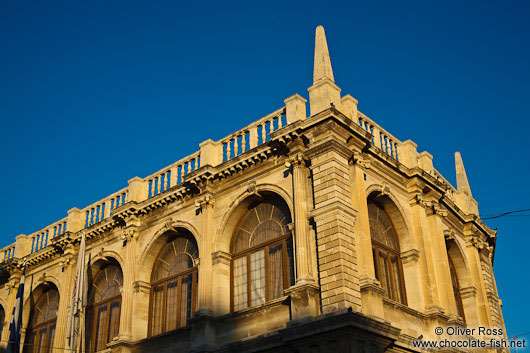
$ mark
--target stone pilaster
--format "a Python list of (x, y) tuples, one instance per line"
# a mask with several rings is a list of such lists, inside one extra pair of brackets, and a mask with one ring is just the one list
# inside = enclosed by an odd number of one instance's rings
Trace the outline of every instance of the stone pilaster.
[(421, 273), (421, 281), (425, 307), (424, 310), (432, 312), (441, 309), (440, 304), (440, 300), (437, 287), (433, 251), (433, 246), (431, 238), (430, 229), (425, 210), (428, 206), (421, 192), (417, 192), (409, 201), (413, 225), (412, 231), (420, 252), (423, 256), (419, 256), (419, 265)]
[[(59, 307), (57, 313), (57, 322), (54, 340), (55, 342), (54, 346), (59, 347), (68, 347), (68, 339), (67, 335), (68, 323), (68, 319), (71, 308), (72, 300), (72, 289), (76, 266), (77, 265), (76, 261), (79, 250), (79, 245), (76, 249), (72, 243), (66, 245), (64, 252), (62, 256), (62, 261), (61, 265), (63, 269), (60, 280), (61, 282), (61, 286), (59, 296)], [(64, 350), (55, 348), (54, 353), (64, 353)]]
[(135, 280), (134, 275), (136, 271), (138, 234), (138, 228), (140, 225), (140, 220), (135, 216), (134, 216), (126, 220), (126, 226), (122, 229), (120, 234), (123, 246), (125, 249), (125, 253), (124, 268), (122, 269), (123, 277), (122, 298), (120, 312), (120, 328), (118, 338), (121, 341), (129, 341), (136, 337), (133, 336), (133, 309), (134, 305), (133, 301), (135, 288), (134, 287)]
[(446, 314), (452, 313), (456, 316), (457, 310), (455, 299), (453, 294), (451, 277), (443, 227), (442, 218), (447, 216), (447, 210), (445, 209), (435, 201), (430, 201), (430, 206), (426, 209), (427, 219), (429, 227), (429, 232), (431, 236), (431, 241), (434, 271), (436, 280), (435, 279), (437, 293), (439, 300), (439, 305)]
[(191, 343), (189, 352), (207, 352), (212, 351), (215, 347), (215, 326), (213, 320), (213, 279), (212, 251), (212, 245), (210, 240), (214, 238), (214, 227), (213, 223), (214, 209), (215, 208), (212, 192), (208, 192), (196, 202), (198, 217), (202, 217), (202, 231), (199, 249), (200, 262), (198, 272), (199, 281), (198, 292), (198, 309), (191, 320), (192, 329), (191, 336)]
[(483, 243), (478, 235), (474, 235), (476, 231), (472, 225), (468, 225), (464, 231), (464, 234), (466, 242), (466, 254), (469, 262), (469, 266), (471, 273), (472, 282), (476, 287), (476, 305), (478, 312), (480, 326), (491, 327), (492, 321), (490, 313), (486, 287), (482, 273), (482, 269), (479, 250), (483, 247)]

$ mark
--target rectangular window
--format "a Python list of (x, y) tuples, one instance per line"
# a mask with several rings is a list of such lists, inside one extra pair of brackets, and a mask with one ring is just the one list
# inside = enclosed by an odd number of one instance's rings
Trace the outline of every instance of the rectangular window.
[(247, 301), (247, 257), (243, 256), (234, 260), (234, 310), (240, 310), (248, 306)]

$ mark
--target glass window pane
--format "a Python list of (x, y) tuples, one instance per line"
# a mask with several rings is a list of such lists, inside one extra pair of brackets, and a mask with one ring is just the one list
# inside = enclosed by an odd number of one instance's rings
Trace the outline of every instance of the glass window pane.
[(181, 279), (180, 305), (180, 326), (185, 327), (192, 314), (192, 283), (193, 277), (191, 273)]
[(164, 290), (163, 292), (164, 286), (160, 285), (153, 288), (153, 299), (152, 322), (152, 334), (154, 335), (158, 334), (162, 332), (162, 325), (164, 301)]
[(294, 257), (293, 240), (294, 239), (290, 238), (286, 240), (287, 247), (288, 265), (289, 266), (288, 271), (289, 278), (287, 283), (291, 286), (295, 284), (294, 265)]
[(401, 279), (399, 267), (399, 262), (397, 256), (393, 256), (392, 259), (392, 271), (394, 282), (396, 298), (393, 298), (397, 301), (404, 304), (404, 300), (402, 290)]
[(283, 296), (284, 283), (283, 280), (284, 276), (283, 267), (283, 247), (281, 243), (280, 244), (276, 244), (269, 247), (268, 265), (269, 281), (268, 287), (269, 293), (269, 299), (277, 298)]
[(255, 306), (261, 304), (265, 302), (265, 263), (264, 250), (260, 250), (251, 254), (250, 258), (251, 278), (251, 306)]
[(104, 306), (97, 308), (96, 321), (96, 329), (95, 346), (95, 350), (98, 351), (106, 348), (106, 338), (105, 333), (106, 329), (105, 325), (107, 320), (107, 308), (105, 304)]
[(119, 332), (120, 302), (119, 300), (115, 301), (110, 304), (110, 310), (109, 331), (107, 342), (111, 342), (114, 337), (118, 336)]
[(247, 300), (247, 260), (246, 256), (234, 259), (234, 309), (239, 310), (248, 307)]
[(178, 278), (166, 284), (167, 285), (167, 289), (166, 312), (165, 318), (166, 324), (165, 331), (173, 330), (177, 328), (177, 320), (178, 312), (177, 314), (178, 306)]
[(380, 278), (378, 278), (380, 282), (382, 287), (385, 291), (385, 295), (387, 298), (391, 298), (390, 293), (391, 293), (389, 279), (389, 275), (388, 260), (386, 255), (387, 254), (381, 251), (379, 252), (380, 270)]

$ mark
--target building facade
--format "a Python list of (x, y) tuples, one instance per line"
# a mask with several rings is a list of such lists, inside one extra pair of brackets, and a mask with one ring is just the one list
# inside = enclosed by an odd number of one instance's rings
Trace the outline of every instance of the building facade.
[[(473, 198), (460, 154), (455, 154), (457, 189), (435, 169), (429, 152), (417, 153), (417, 145), (411, 140), (401, 142), (357, 109), (357, 100), (336, 86), (323, 27), (316, 29), (313, 84), (309, 89), (309, 114), (306, 99), (297, 94), (285, 99), (285, 106), (219, 141), (205, 140), (196, 152), (147, 177), (130, 179), (127, 187), (83, 209), (72, 208), (64, 218), (35, 233), (16, 236), (16, 242), (0, 250), (0, 295), (1, 347), (5, 348), (9, 337), (8, 325), (22, 271), (23, 258), (27, 261), (22, 340), (25, 352), (66, 352), (67, 327), (80, 242), (85, 233), (88, 288), (82, 339), (86, 352), (380, 352), (422, 351), (412, 344), (420, 337), (439, 341), (447, 337), (435, 335), (435, 328), (505, 328), (492, 267), (497, 234), (480, 221), (477, 202)], [(474, 331), (473, 338), (486, 339), (486, 334)], [(453, 347), (445, 351), (467, 351)]]

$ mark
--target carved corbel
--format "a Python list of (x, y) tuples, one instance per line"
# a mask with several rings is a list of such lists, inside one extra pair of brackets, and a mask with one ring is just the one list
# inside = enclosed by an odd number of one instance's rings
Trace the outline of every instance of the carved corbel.
[(256, 182), (254, 181), (250, 181), (247, 185), (247, 192), (252, 195), (255, 195), (261, 198), (262, 197), (257, 190), (256, 186)]
[(454, 230), (450, 229), (446, 229), (445, 231), (444, 229), (444, 237), (446, 242), (452, 240), (456, 240), (456, 234)]
[(196, 213), (197, 214), (201, 213), (203, 209), (207, 206), (213, 206), (214, 202), (213, 197), (212, 199), (211, 195), (208, 194), (200, 198), (195, 201)]
[(366, 154), (361, 152), (355, 151), (354, 151), (351, 157), (350, 156), (349, 162), (352, 166), (356, 164), (365, 169), (370, 169), (371, 167), (371, 162), (370, 157)]
[(300, 152), (298, 152), (286, 160), (284, 165), (287, 169), (292, 170), (293, 167), (306, 167), (310, 165), (309, 160), (305, 155), (304, 153)]

